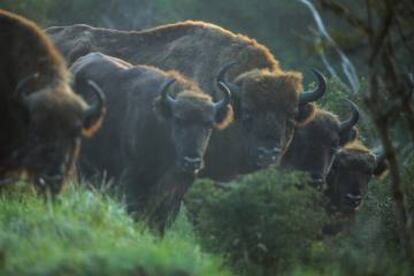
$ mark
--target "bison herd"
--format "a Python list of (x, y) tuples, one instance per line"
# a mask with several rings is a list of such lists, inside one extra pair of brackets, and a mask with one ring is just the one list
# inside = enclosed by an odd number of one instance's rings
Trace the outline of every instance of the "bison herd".
[[(365, 197), (371, 177), (380, 175), (387, 169), (383, 154), (375, 154), (359, 141), (356, 127), (359, 117), (358, 107), (351, 102), (347, 103), (350, 109), (350, 117), (341, 119), (336, 115), (320, 108), (314, 103), (326, 93), (326, 79), (319, 71), (313, 70), (316, 80), (316, 88), (304, 92), (301, 73), (282, 70), (278, 62), (267, 48), (249, 37), (233, 33), (216, 25), (195, 21), (187, 21), (140, 31), (121, 31), (81, 25), (48, 28), (44, 31), (28, 20), (5, 11), (0, 11), (0, 47), (1, 129), (7, 130), (0, 135), (0, 186), (10, 185), (22, 178), (29, 180), (38, 192), (54, 195), (58, 194), (73, 171), (76, 161), (82, 174), (89, 177), (104, 173), (114, 180), (126, 196), (128, 209), (135, 218), (144, 220), (152, 227), (162, 232), (176, 215), (186, 192), (198, 176), (224, 181), (272, 166), (287, 170), (299, 170), (309, 173), (309, 184), (322, 191), (329, 200), (328, 213), (352, 215)], [(85, 140), (80, 150), (81, 138), (90, 138)]]

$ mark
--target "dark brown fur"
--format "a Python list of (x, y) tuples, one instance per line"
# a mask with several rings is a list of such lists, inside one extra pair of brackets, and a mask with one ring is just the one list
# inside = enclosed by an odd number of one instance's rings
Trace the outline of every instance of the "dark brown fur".
[[(0, 103), (3, 114), (0, 126), (4, 131), (1, 138), (0, 177), (27, 175), (42, 189), (49, 188), (55, 193), (60, 191), (62, 184), (63, 178), (55, 179), (49, 182), (47, 178), (51, 175), (55, 176), (59, 173), (62, 177), (67, 176), (71, 170), (78, 150), (82, 127), (83, 113), (88, 106), (81, 98), (72, 92), (69, 86), (69, 75), (63, 59), (48, 38), (36, 24), (22, 17), (0, 9), (0, 72)], [(38, 76), (25, 82), (21, 91), (16, 91), (16, 87), (26, 78), (31, 76), (37, 72)], [(40, 178), (46, 182), (39, 183)]]

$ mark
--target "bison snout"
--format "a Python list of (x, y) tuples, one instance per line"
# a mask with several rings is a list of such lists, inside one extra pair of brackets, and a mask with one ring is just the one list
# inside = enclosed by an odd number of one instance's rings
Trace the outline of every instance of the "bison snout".
[(347, 193), (345, 197), (346, 204), (353, 208), (359, 207), (362, 201), (362, 196), (358, 194)]
[(181, 164), (181, 168), (184, 172), (191, 173), (196, 173), (202, 168), (203, 164), (203, 162), (201, 158), (197, 157), (193, 157), (185, 156), (182, 161)]
[(321, 174), (317, 173), (311, 173), (310, 175), (311, 181), (311, 185), (319, 189), (323, 189), (325, 181), (323, 176)]
[(44, 174), (39, 176), (35, 181), (36, 186), (42, 191), (50, 190), (51, 194), (55, 194), (59, 193), (64, 181), (64, 174), (60, 173), (56, 173), (58, 174)]
[(277, 147), (274, 147), (270, 149), (262, 147), (257, 148), (257, 157), (258, 159), (256, 163), (258, 167), (263, 168), (269, 167), (269, 166), (278, 162), (281, 153), (281, 149)]

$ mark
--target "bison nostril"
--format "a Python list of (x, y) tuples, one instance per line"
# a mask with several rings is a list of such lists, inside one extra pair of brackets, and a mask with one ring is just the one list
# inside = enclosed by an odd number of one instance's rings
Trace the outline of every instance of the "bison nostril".
[(281, 151), (282, 150), (278, 147), (274, 147), (272, 150), (273, 153), (280, 153)]
[(353, 207), (356, 207), (360, 205), (362, 201), (362, 196), (357, 194), (357, 195), (349, 193), (347, 194), (346, 194), (345, 198), (348, 203), (349, 204)]
[(200, 169), (202, 165), (202, 159), (198, 157), (192, 157), (186, 156), (184, 157), (183, 158), (182, 167), (186, 170), (190, 170), (195, 171)]
[(186, 156), (184, 157), (184, 161), (185, 161), (189, 163), (196, 163), (201, 162), (201, 158), (198, 157), (192, 158), (188, 156)]
[(39, 177), (37, 180), (38, 184), (40, 185), (38, 186), (45, 187), (46, 186), (46, 182), (43, 177)]
[(323, 181), (323, 176), (319, 173), (311, 173), (310, 176), (313, 181)]
[(359, 201), (363, 198), (361, 197), (363, 196), (356, 194), (347, 193), (346, 195), (346, 199), (347, 198), (354, 201)]

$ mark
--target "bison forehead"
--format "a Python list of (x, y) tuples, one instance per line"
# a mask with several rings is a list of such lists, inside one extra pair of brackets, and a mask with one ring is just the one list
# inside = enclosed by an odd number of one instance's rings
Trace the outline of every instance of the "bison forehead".
[(241, 95), (243, 103), (248, 106), (255, 109), (265, 109), (269, 110), (280, 109), (291, 110), (296, 108), (298, 103), (300, 93), (302, 90), (302, 76), (297, 73), (288, 72), (280, 73), (271, 72), (267, 70), (253, 70), (238, 77), (236, 81), (242, 88)]
[(208, 99), (204, 98), (196, 97), (178, 96), (177, 101), (174, 105), (172, 109), (174, 116), (183, 119), (190, 119), (193, 121), (199, 121), (199, 120), (204, 122), (212, 120), (214, 118), (215, 112), (213, 103)]
[(83, 113), (87, 106), (83, 99), (66, 88), (57, 88), (55, 89), (49, 89), (36, 93), (31, 96), (30, 103), (33, 118), (39, 120), (43, 120), (49, 124), (53, 124), (55, 122), (60, 125), (60, 129), (66, 125), (72, 125), (82, 119)]
[(371, 173), (375, 165), (375, 156), (370, 152), (364, 152), (346, 149), (344, 149), (337, 154), (335, 162), (340, 167), (347, 170), (354, 169), (360, 171), (365, 171)]
[(331, 139), (337, 138), (340, 128), (340, 122), (336, 115), (332, 114), (332, 113), (320, 110), (317, 110), (313, 119), (309, 123), (304, 126), (300, 127), (297, 131), (300, 133), (305, 133), (309, 135), (316, 134), (323, 137)]

